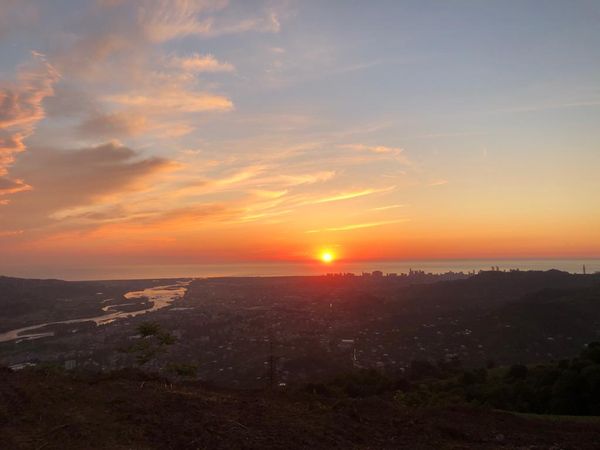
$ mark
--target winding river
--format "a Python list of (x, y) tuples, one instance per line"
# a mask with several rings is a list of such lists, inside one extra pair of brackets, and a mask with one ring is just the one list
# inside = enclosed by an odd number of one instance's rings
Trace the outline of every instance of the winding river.
[(152, 306), (141, 310), (129, 312), (130, 311), (120, 311), (110, 312), (121, 306), (126, 306), (127, 304), (105, 306), (101, 309), (107, 314), (93, 317), (67, 320), (40, 324), (12, 330), (4, 333), (0, 333), (0, 343), (17, 340), (28, 340), (37, 339), (45, 337), (54, 336), (54, 332), (34, 332), (46, 326), (62, 324), (69, 324), (92, 321), (99, 325), (104, 325), (123, 318), (129, 318), (164, 308), (185, 295), (189, 281), (181, 281), (171, 285), (159, 286), (153, 287), (138, 291), (132, 291), (124, 294), (125, 299), (134, 299), (147, 297)]

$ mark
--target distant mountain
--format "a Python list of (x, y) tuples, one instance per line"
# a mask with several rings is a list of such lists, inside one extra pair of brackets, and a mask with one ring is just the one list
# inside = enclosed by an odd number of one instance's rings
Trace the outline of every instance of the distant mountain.
[(547, 271), (512, 271), (508, 272), (494, 271), (485, 271), (467, 279), (441, 282), (433, 284), (414, 285), (401, 292), (401, 296), (412, 302), (413, 307), (445, 309), (470, 308), (488, 308), (516, 300), (526, 295), (548, 289), (566, 289), (587, 288), (600, 285), (600, 274), (586, 275), (572, 274), (556, 270)]

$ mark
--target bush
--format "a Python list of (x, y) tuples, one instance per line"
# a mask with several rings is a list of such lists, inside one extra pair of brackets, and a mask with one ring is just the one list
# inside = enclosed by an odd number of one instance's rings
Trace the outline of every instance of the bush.
[(528, 370), (527, 366), (519, 364), (510, 367), (508, 372), (507, 373), (506, 378), (510, 380), (515, 380), (522, 379), (526, 378), (528, 374)]

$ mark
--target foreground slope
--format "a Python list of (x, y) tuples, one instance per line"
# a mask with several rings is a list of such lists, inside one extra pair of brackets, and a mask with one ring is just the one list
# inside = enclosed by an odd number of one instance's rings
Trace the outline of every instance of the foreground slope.
[(173, 384), (135, 372), (96, 376), (76, 376), (39, 371), (3, 372), (0, 387), (0, 441), (5, 449), (143, 449), (328, 448), (404, 448), (411, 449), (472, 448), (483, 449), (502, 448), (525, 449), (593, 449), (600, 440), (600, 423), (591, 418), (584, 421), (561, 419), (559, 427), (555, 421), (518, 416), (508, 413), (462, 407), (411, 410), (402, 408), (390, 398), (378, 397), (336, 400), (306, 394), (218, 391), (191, 384)]

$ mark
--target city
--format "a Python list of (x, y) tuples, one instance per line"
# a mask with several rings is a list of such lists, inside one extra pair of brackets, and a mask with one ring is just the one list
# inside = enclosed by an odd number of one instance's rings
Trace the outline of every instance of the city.
[[(559, 322), (552, 318), (540, 317), (543, 333), (533, 318), (525, 319), (520, 315), (536, 300), (529, 298), (540, 289), (590, 289), (599, 279), (600, 275), (573, 275), (562, 272), (503, 272), (495, 270), (476, 274), (452, 273), (438, 275), (415, 271), (405, 274), (364, 273), (360, 275), (340, 274), (312, 277), (213, 278), (168, 281), (185, 288), (162, 308), (146, 312), (151, 302), (146, 296), (132, 300), (124, 291), (132, 286), (161, 285), (162, 281), (113, 282), (114, 286), (100, 286), (102, 281), (89, 285), (89, 293), (100, 288), (110, 292), (94, 292), (96, 303), (106, 305), (105, 295), (122, 295), (109, 310), (104, 306), (104, 317), (111, 320), (77, 321), (86, 315), (74, 309), (64, 323), (32, 328), (0, 344), (0, 363), (16, 369), (36, 365), (54, 364), (69, 369), (108, 371), (129, 367), (142, 367), (146, 370), (168, 374), (169, 368), (188, 367), (188, 376), (223, 387), (263, 388), (276, 383), (281, 386), (325, 379), (356, 369), (374, 369), (394, 375), (402, 374), (415, 361), (455, 361), (468, 367), (513, 364), (522, 361), (541, 362), (569, 356), (596, 338), (600, 323), (591, 317), (573, 328), (571, 321), (580, 319), (581, 304), (576, 312), (563, 311)], [(155, 323), (175, 339), (142, 364), (136, 346), (143, 338), (138, 331), (139, 327), (148, 322)], [(547, 315), (557, 314), (550, 307)], [(50, 303), (61, 299), (46, 298)], [(113, 318), (116, 309), (120, 316)]]

